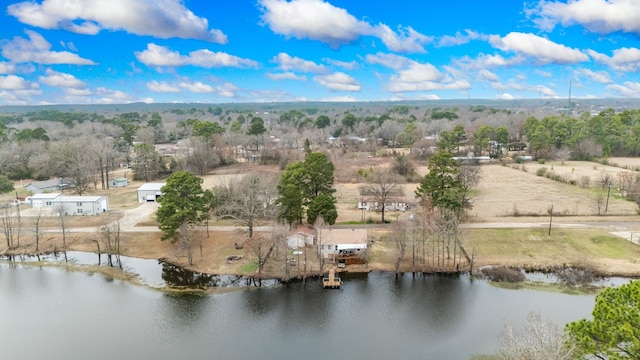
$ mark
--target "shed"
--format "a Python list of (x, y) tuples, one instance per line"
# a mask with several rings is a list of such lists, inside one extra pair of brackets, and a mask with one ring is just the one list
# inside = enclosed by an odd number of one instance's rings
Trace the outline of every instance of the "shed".
[(68, 189), (75, 188), (72, 178), (58, 178), (42, 181), (37, 181), (28, 184), (24, 187), (35, 194), (38, 194), (50, 192), (57, 192)]
[(340, 254), (351, 253), (363, 253), (367, 250), (368, 239), (366, 229), (362, 228), (342, 229), (334, 229), (323, 229), (317, 236), (318, 251), (324, 258), (333, 257)]
[(315, 242), (315, 231), (313, 228), (306, 226), (302, 226), (293, 229), (289, 233), (287, 237), (287, 244), (290, 249), (298, 249), (306, 246), (307, 245), (313, 245)]
[(53, 211), (57, 213), (63, 212), (68, 215), (96, 215), (108, 211), (108, 198), (105, 196), (69, 196), (61, 195), (52, 201)]
[(127, 178), (122, 177), (120, 178), (110, 179), (109, 182), (109, 187), (117, 188), (120, 187), (124, 187), (128, 186), (129, 182)]
[(167, 183), (145, 183), (138, 188), (137, 193), (139, 203), (150, 202), (156, 202), (158, 198), (162, 195), (161, 190)]

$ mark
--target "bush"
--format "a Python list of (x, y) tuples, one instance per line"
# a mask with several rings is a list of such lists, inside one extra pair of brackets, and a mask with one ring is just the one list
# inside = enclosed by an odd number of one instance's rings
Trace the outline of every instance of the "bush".
[(547, 171), (547, 168), (546, 167), (542, 167), (540, 168), (536, 171), (536, 175), (539, 176), (544, 176)]
[(538, 164), (545, 164), (546, 160), (544, 158), (540, 158), (537, 160)]
[(498, 282), (508, 282), (510, 283), (521, 282), (525, 280), (525, 275), (520, 271), (516, 269), (509, 268), (503, 267), (489, 267), (481, 269), (481, 273), (491, 281)]
[(580, 186), (583, 188), (588, 188), (590, 184), (591, 178), (588, 176), (582, 176), (580, 179)]

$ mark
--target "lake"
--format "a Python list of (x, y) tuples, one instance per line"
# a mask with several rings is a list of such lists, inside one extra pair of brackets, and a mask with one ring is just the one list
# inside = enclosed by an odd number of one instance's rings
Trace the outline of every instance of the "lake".
[(494, 353), (499, 345), (499, 336), (507, 319), (518, 328), (532, 310), (560, 325), (589, 316), (594, 304), (594, 295), (569, 295), (528, 290), (507, 290), (494, 287), (482, 280), (472, 280), (466, 276), (429, 276), (412, 278), (409, 273), (397, 279), (393, 274), (376, 272), (346, 280), (340, 290), (323, 290), (318, 280), (275, 287), (244, 290), (212, 295), (171, 295), (152, 289), (81, 272), (70, 272), (57, 268), (17, 265), (0, 262), (0, 340), (3, 358), (8, 359), (244, 359), (324, 359), (328, 358), (411, 359), (467, 359), (474, 355)]

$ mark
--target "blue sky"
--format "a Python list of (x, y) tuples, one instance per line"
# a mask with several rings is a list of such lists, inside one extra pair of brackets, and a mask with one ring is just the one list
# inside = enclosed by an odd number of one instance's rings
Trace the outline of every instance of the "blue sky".
[(293, 101), (369, 101), (476, 98), (493, 99), (566, 98), (572, 83), (572, 98), (640, 98), (640, 1), (635, 0), (427, 1), (423, 0), (367, 1), (280, 0), (234, 1), (208, 0), (12, 0), (0, 2), (0, 105), (21, 105), (156, 102), (192, 102), (215, 103)]

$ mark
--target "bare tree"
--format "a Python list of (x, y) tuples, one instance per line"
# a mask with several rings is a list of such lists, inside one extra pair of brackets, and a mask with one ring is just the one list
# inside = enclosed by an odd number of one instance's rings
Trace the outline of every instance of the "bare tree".
[(52, 146), (51, 153), (51, 162), (53, 166), (53, 172), (58, 176), (64, 176), (72, 178), (77, 194), (82, 195), (88, 188), (90, 183), (95, 180), (95, 176), (99, 170), (96, 166), (97, 160), (94, 150), (92, 151), (94, 139), (89, 137), (81, 137), (63, 141)]
[(360, 171), (366, 182), (360, 190), (361, 195), (365, 197), (369, 197), (379, 204), (381, 213), (381, 221), (385, 223), (385, 212), (387, 205), (393, 197), (397, 198), (403, 195), (402, 190), (399, 186), (399, 176), (395, 173), (387, 169), (372, 169), (369, 171)]
[(257, 276), (259, 280), (261, 286), (261, 281), (264, 268), (271, 256), (276, 245), (272, 236), (266, 237), (261, 235), (248, 239), (245, 243), (244, 248), (248, 256), (253, 257), (257, 263), (258, 269), (258, 274)]
[(66, 247), (66, 240), (68, 232), (68, 226), (66, 221), (66, 217), (67, 215), (65, 211), (64, 207), (62, 203), (57, 203), (59, 204), (55, 205), (53, 210), (57, 217), (58, 223), (60, 227), (63, 243), (63, 247), (67, 248)]
[(557, 149), (554, 150), (554, 154), (557, 159), (561, 160), (561, 164), (564, 165), (565, 161), (569, 160), (573, 151), (570, 147), (569, 147), (565, 145)]
[(219, 217), (233, 219), (243, 226), (247, 227), (249, 239), (253, 237), (253, 231), (255, 224), (258, 219), (271, 219), (275, 213), (275, 203), (274, 199), (275, 193), (275, 185), (273, 179), (255, 174), (250, 174), (236, 184), (228, 184), (216, 188), (216, 193), (218, 200), (218, 206), (216, 210)]
[(465, 208), (470, 208), (472, 205), (470, 194), (471, 189), (478, 184), (480, 179), (479, 170), (479, 166), (467, 165), (460, 166), (459, 171), (457, 175), (457, 179), (461, 185), (460, 191), (461, 190), (462, 203)]
[(40, 238), (42, 234), (42, 222), (44, 214), (44, 210), (42, 208), (38, 208), (32, 216), (31, 218), (33, 226), (34, 226), (34, 232), (36, 245), (35, 250), (36, 254), (39, 250), (39, 246)]
[(634, 176), (633, 172), (629, 171), (621, 171), (616, 174), (616, 179), (621, 195), (626, 196), (627, 196), (630, 187), (633, 182), (634, 178)]
[(540, 313), (532, 312), (527, 317), (524, 329), (520, 332), (515, 331), (509, 322), (506, 323), (500, 339), (501, 343), (499, 354), (500, 359), (511, 360), (545, 360), (549, 359), (560, 360), (569, 360), (574, 358), (573, 353), (573, 347), (567, 345), (567, 337), (561, 328), (550, 322), (542, 320)]
[(287, 280), (290, 278), (290, 269), (289, 262), (291, 258), (289, 256), (290, 254), (288, 246), (287, 238), (289, 227), (285, 225), (279, 224), (281, 225), (275, 225), (272, 227), (271, 236), (276, 250), (275, 256), (278, 260), (279, 263), (283, 264), (284, 279)]
[(409, 243), (413, 237), (412, 230), (408, 223), (404, 221), (399, 221), (394, 224), (392, 232), (392, 239), (395, 245), (396, 251), (396, 258), (394, 266), (394, 271), (398, 274), (399, 269), (400, 265), (403, 260), (405, 256), (407, 247)]
[(15, 244), (14, 245), (14, 241), (16, 236), (16, 226), (13, 211), (11, 207), (3, 204), (0, 210), (0, 215), (2, 223), (3, 228), (3, 232), (6, 240), (7, 248), (13, 248)]

